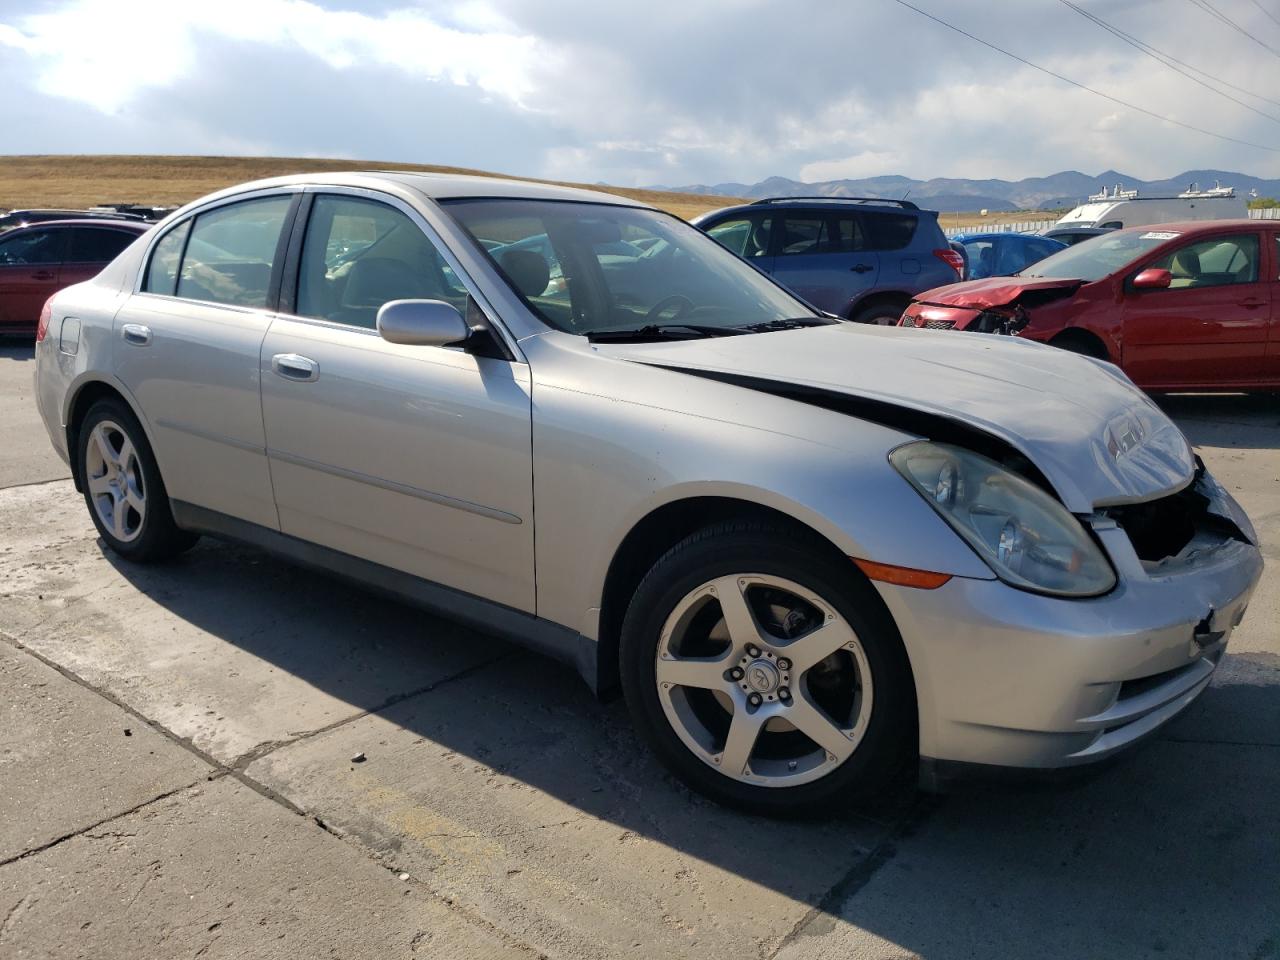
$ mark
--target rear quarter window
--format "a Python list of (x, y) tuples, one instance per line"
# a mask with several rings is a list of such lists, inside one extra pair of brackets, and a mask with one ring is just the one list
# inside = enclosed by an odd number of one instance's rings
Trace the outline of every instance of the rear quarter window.
[(869, 250), (896, 250), (905, 248), (912, 242), (917, 231), (919, 218), (910, 214), (880, 213), (865, 212), (864, 217), (864, 229), (867, 235)]
[(109, 263), (137, 238), (138, 234), (121, 230), (106, 228), (83, 227), (70, 230), (66, 260), (75, 263)]

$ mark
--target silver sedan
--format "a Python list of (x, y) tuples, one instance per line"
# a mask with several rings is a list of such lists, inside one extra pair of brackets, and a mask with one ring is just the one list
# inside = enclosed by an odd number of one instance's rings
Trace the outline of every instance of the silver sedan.
[(382, 173), (286, 178), (249, 184), (204, 198), (170, 216), (92, 280), (56, 294), (40, 317), (36, 392), (51, 441), (69, 463), (103, 542), (137, 563), (169, 559), (205, 534), (254, 543), (300, 563), (352, 577), (569, 662), (601, 694), (621, 687), (639, 731), (676, 774), (720, 801), (772, 814), (834, 807), (874, 793), (914, 759), (926, 784), (968, 765), (1056, 768), (1096, 761), (1138, 740), (1185, 708), (1208, 684), (1263, 568), (1255, 534), (1245, 514), (1199, 463), (1181, 432), (1113, 366), (1024, 341), (849, 325), (819, 313), (676, 217), (606, 194), (487, 179)]

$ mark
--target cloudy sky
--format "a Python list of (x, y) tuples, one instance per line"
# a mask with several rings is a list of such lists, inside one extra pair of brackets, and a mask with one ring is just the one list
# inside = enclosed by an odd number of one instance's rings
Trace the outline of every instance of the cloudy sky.
[(1066, 76), (1168, 117), (1274, 150), (1223, 142), (1126, 109), (1011, 61), (889, 0), (118, 0), (0, 0), (0, 153), (167, 153), (328, 156), (458, 165), (525, 175), (625, 185), (752, 182), (773, 174), (808, 180), (879, 175), (1021, 178), (1074, 168), (1092, 174), (1111, 167), (1148, 180), (1206, 166), (1280, 177), (1280, 0), (1204, 0), (1244, 30), (1239, 32), (1193, 0), (1074, 0), (1127, 33), (1223, 80), (1278, 102), (1233, 92), (1252, 112), (1178, 75), (1092, 24), (1060, 0), (912, 0), (916, 6)]

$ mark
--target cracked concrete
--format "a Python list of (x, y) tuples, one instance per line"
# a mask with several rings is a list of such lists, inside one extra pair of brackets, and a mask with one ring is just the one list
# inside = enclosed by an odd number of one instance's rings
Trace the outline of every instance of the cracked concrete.
[[(1280, 534), (1280, 415), (1273, 401), (1221, 397), (1166, 400), (1221, 480), (1239, 496), (1262, 531), (1271, 567), (1213, 687), (1157, 741), (1084, 782), (1052, 787), (975, 787), (936, 801), (905, 794), (825, 823), (774, 823), (718, 809), (674, 784), (635, 742), (621, 704), (598, 705), (567, 669), (441, 620), (242, 548), (206, 543), (171, 567), (130, 568), (99, 549), (81, 501), (64, 481), (0, 490), (0, 957), (54, 957), (543, 956), (567, 960), (602, 956), (907, 958), (1267, 957), (1280, 941), (1280, 764), (1280, 591), (1274, 571)], [(30, 409), (13, 421), (32, 449), (46, 441)], [(27, 366), (0, 353), (0, 396), (7, 376)], [(28, 463), (19, 478), (48, 479)]]
[(38, 855), (0, 869), (0, 907), (10, 914), (0, 930), (0, 954), (10, 960), (124, 957), (156, 959), (201, 956), (222, 958), (377, 957), (409, 956), (414, 943), (437, 956), (527, 958), (537, 954), (511, 938), (462, 917), (415, 884), (403, 882), (304, 819), (294, 815), (227, 777), (190, 789), (117, 820), (118, 834), (83, 834)]
[(0, 812), (0, 863), (52, 842), (88, 822), (104, 821), (164, 793), (202, 778), (208, 768), (197, 759), (107, 701), (71, 681), (29, 655), (0, 640)]

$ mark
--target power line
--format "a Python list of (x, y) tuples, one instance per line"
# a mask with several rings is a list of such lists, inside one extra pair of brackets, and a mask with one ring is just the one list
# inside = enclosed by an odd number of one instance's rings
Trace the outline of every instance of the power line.
[(1266, 16), (1279, 26), (1280, 26), (1280, 18), (1278, 18), (1274, 15), (1258, 0), (1251, 0), (1252, 3)]
[[(1164, 51), (1158, 49), (1128, 34), (1123, 34), (1129, 39), (1133, 40), (1168, 60), (1238, 92), (1280, 107), (1280, 100), (1276, 100), (1230, 82), (1222, 78), (1211, 74)], [(1118, 34), (1125, 32), (1113, 27)]]
[(1181, 68), (1168, 57), (1142, 41), (1113, 26), (1070, 0), (1059, 0), (1066, 6), (1141, 52), (1165, 66), (1205, 88), (1259, 115), (1280, 124), (1280, 117), (1257, 108), (1218, 88)]
[(1217, 133), (1162, 115), (1074, 80), (1024, 58), (983, 39), (904, 0), (893, 0), (898, 4), (965, 37), (1047, 75), (1114, 103), (1158, 120), (1214, 138), (1274, 153), (1280, 153), (1280, 148), (1264, 145)]
[(1189, 0), (1192, 4), (1210, 14), (1223, 23), (1270, 52), (1280, 58), (1280, 50), (1262, 40), (1223, 13), (1208, 0)]

